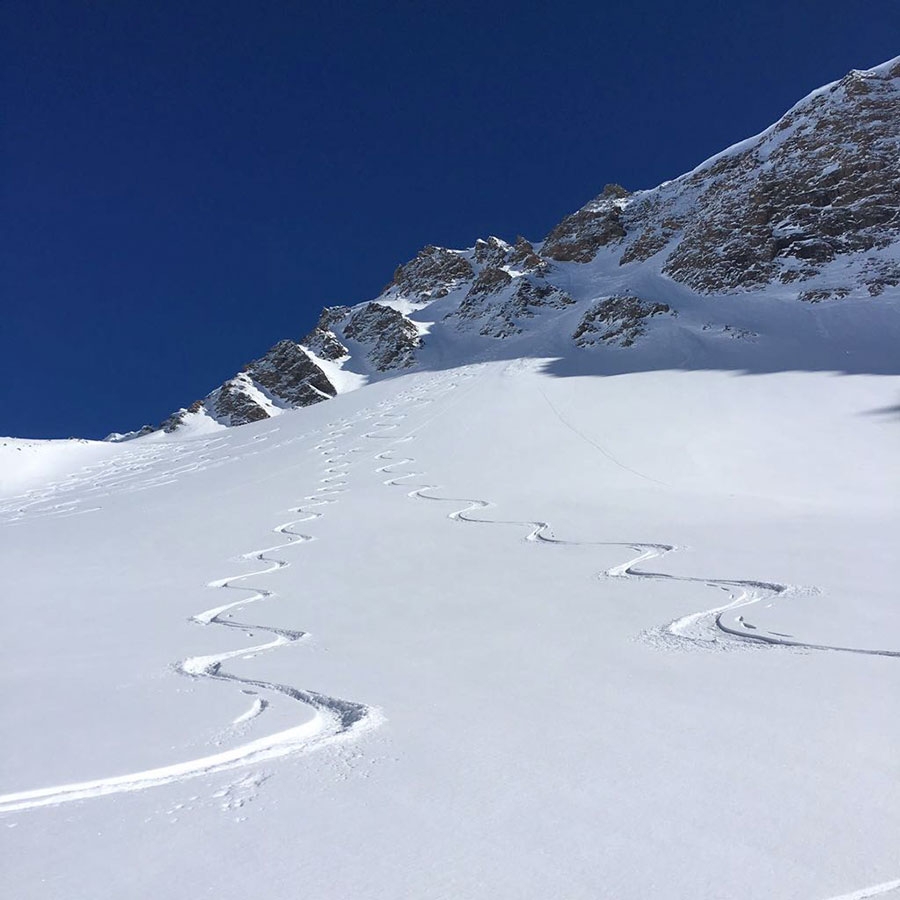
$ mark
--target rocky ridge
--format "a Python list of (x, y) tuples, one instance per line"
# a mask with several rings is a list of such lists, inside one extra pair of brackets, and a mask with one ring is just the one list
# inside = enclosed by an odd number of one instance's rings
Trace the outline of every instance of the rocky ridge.
[[(655, 259), (664, 274), (704, 295), (753, 290), (774, 283), (793, 286), (793, 295), (803, 300), (845, 296), (862, 284), (872, 297), (898, 282), (898, 263), (892, 250), (900, 239), (900, 58), (868, 71), (855, 71), (803, 99), (766, 131), (723, 152), (687, 174), (654, 189), (630, 194), (615, 184), (552, 231), (544, 244), (543, 255), (558, 261), (589, 262), (605, 251), (622, 266)], [(835, 284), (829, 264), (855, 256)]]
[[(686, 174), (650, 190), (631, 192), (616, 184), (607, 185), (597, 198), (564, 219), (540, 243), (487, 237), (465, 251), (427, 245), (412, 260), (397, 267), (392, 280), (372, 302), (325, 308), (314, 328), (299, 341), (283, 340), (205, 397), (169, 416), (158, 428), (169, 433), (205, 419), (217, 426), (241, 425), (326, 400), (364, 382), (436, 363), (428, 353), (435, 335), (443, 347), (458, 347), (458, 365), (479, 358), (505, 353), (501, 348), (512, 340), (520, 353), (614, 352), (625, 347), (631, 353), (676, 328), (695, 346), (716, 336), (756, 343), (761, 329), (719, 319), (724, 299), (764, 297), (815, 309), (863, 299), (900, 300), (900, 57), (873, 69), (855, 72), (808, 95), (765, 131), (722, 152)], [(121, 440), (156, 430), (146, 426), (139, 432), (109, 437)]]

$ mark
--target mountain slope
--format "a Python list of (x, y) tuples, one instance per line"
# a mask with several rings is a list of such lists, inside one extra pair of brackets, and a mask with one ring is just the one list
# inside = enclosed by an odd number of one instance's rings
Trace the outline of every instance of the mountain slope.
[(763, 133), (726, 150), (684, 175), (655, 189), (630, 195), (619, 189), (610, 190), (556, 227), (544, 244), (544, 254), (553, 259), (587, 261), (605, 247), (623, 265), (638, 264), (660, 254), (663, 273), (703, 294), (759, 289), (774, 284), (794, 286), (789, 293), (811, 302), (865, 291), (873, 297), (900, 284), (900, 259), (896, 248), (900, 233), (900, 57), (873, 69), (852, 72), (839, 81), (814, 91)]
[(391, 377), (300, 411), (203, 436), (154, 434), (126, 444), (77, 444), (70, 468), (61, 470), (52, 445), (46, 482), (35, 483), (36, 446), (25, 470), (24, 494), (10, 481), (0, 505), (5, 650), (2, 656), (4, 753), (0, 806), (4, 833), (3, 876), (13, 895), (45, 900), (170, 894), (174, 872), (183, 895), (243, 898), (509, 897), (794, 899), (874, 896), (897, 879), (900, 795), (896, 771), (900, 653), (896, 565), (900, 378), (801, 372), (736, 377), (733, 372), (643, 372), (612, 378), (554, 377), (540, 360), (513, 360)]
[[(900, 57), (868, 71), (855, 71), (803, 99), (763, 133), (726, 150), (686, 174), (655, 189), (633, 193), (609, 184), (598, 198), (565, 219), (538, 245), (520, 237), (513, 246), (494, 236), (462, 251), (429, 246), (396, 270), (392, 282), (373, 302), (324, 310), (317, 326), (298, 342), (282, 341), (208, 396), (173, 414), (159, 427), (168, 432), (185, 426), (202, 431), (276, 416), (285, 409), (309, 406), (366, 383), (415, 367), (432, 368), (516, 355), (553, 355), (585, 364), (621, 370), (664, 367), (827, 368), (854, 371), (896, 371), (894, 355), (872, 355), (885, 329), (899, 338), (897, 310), (900, 298)], [(840, 300), (844, 310), (797, 310), (798, 301), (810, 305)], [(609, 348), (631, 347), (628, 357), (608, 353)], [(578, 360), (584, 352), (601, 356), (599, 361)], [(847, 336), (846, 319), (853, 320), (853, 335)]]
[[(614, 186), (541, 243), (487, 238), (462, 251), (426, 246), (373, 302), (327, 309), (301, 341), (285, 340), (162, 428), (122, 442), (0, 440), (0, 606), (6, 639), (0, 659), (0, 875), (10, 897), (46, 900), (165, 897), (468, 900), (494, 899), (894, 900), (900, 892), (900, 781), (897, 777), (900, 677), (897, 546), (900, 541), (900, 385), (897, 287), (877, 291), (863, 277), (867, 260), (895, 252), (890, 221), (865, 221), (892, 184), (850, 197), (857, 174), (843, 173), (831, 203), (817, 206), (773, 185), (790, 167), (822, 164), (815, 152), (779, 156), (780, 141), (897, 88), (892, 63), (812, 95), (787, 115), (795, 125), (771, 129), (672, 183), (634, 195)], [(766, 224), (740, 224), (692, 258), (706, 223), (725, 222), (762, 193), (781, 204)], [(655, 209), (669, 201), (682, 219), (647, 258), (625, 258), (655, 242)], [(847, 207), (854, 226), (827, 240), (787, 229), (830, 221)], [(705, 253), (721, 279), (711, 294), (689, 279)], [(792, 239), (757, 266), (755, 253), (770, 226)], [(754, 276), (731, 287), (739, 246)], [(807, 281), (781, 278), (798, 264), (816, 271)], [(852, 253), (849, 241), (877, 242)]]

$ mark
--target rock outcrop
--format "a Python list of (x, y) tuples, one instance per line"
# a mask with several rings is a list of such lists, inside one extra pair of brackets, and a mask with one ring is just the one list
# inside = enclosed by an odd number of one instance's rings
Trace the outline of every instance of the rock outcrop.
[(350, 312), (349, 307), (330, 307), (323, 310), (316, 326), (299, 342), (322, 360), (337, 361), (347, 356), (349, 351), (340, 341), (332, 329), (335, 324), (344, 320)]
[(646, 301), (632, 295), (623, 295), (606, 298), (594, 304), (585, 314), (572, 336), (575, 344), (581, 347), (590, 347), (602, 343), (628, 347), (646, 332), (648, 320), (655, 316), (672, 313), (668, 304)]
[(245, 367), (244, 374), (265, 391), (278, 403), (286, 404), (293, 408), (310, 405), (335, 396), (336, 390), (324, 373), (312, 360), (299, 344), (288, 340), (283, 340), (274, 345), (264, 356)]
[(214, 419), (220, 423), (229, 426), (237, 426), (269, 418), (270, 414), (263, 405), (253, 397), (253, 385), (249, 378), (240, 374), (213, 391), (202, 401), (202, 408)]
[[(830, 303), (900, 301), (900, 57), (874, 69), (854, 73), (807, 96), (764, 132), (724, 151), (686, 174), (653, 189), (631, 193), (615, 183), (605, 186), (600, 196), (559, 223), (539, 245), (519, 236), (513, 244), (495, 236), (477, 240), (471, 249), (455, 250), (429, 245), (395, 271), (393, 280), (373, 302), (324, 308), (315, 327), (298, 342), (283, 340), (203, 399), (173, 414), (159, 427), (173, 432), (202, 416), (222, 425), (239, 425), (323, 401), (381, 374), (403, 373), (419, 365), (464, 364), (474, 358), (508, 357), (505, 340), (515, 338), (516, 353), (565, 353), (573, 341), (577, 348), (633, 347), (652, 331), (669, 329), (671, 340), (656, 343), (657, 349), (689, 340), (689, 351), (733, 340), (764, 343), (771, 328), (746, 310), (724, 322), (723, 294), (797, 302), (811, 316)], [(146, 434), (146, 429), (109, 439), (128, 439)], [(434, 339), (438, 356), (429, 358), (429, 345)]]
[(203, 411), (203, 400), (197, 400), (188, 406), (173, 413), (169, 416), (159, 425), (157, 430), (161, 430), (166, 433), (171, 433), (175, 431), (185, 424), (187, 417), (192, 414), (201, 414)]
[(598, 198), (581, 209), (567, 217), (549, 233), (543, 244), (542, 255), (550, 259), (562, 262), (590, 262), (600, 248), (622, 240), (627, 233), (621, 218), (629, 193), (619, 185), (609, 183)]
[(275, 345), (263, 356), (247, 364), (239, 374), (211, 392), (204, 398), (169, 416), (160, 426), (163, 431), (172, 432), (183, 426), (190, 415), (204, 415), (223, 425), (236, 426), (269, 418), (275, 410), (299, 408), (312, 405), (335, 396), (336, 390), (322, 370), (298, 343), (283, 339)]
[(463, 321), (477, 324), (479, 335), (497, 338), (503, 338), (522, 333), (525, 327), (525, 320), (532, 319), (542, 309), (562, 309), (575, 303), (566, 292), (540, 278), (526, 276), (514, 278), (501, 270), (485, 268), (461, 304), (456, 314)]
[(664, 270), (681, 282), (706, 293), (760, 286), (777, 278), (782, 284), (808, 280), (839, 255), (877, 253), (900, 238), (900, 65), (890, 70), (876, 74), (853, 72), (832, 87), (816, 93), (789, 112), (752, 147), (714, 163), (708, 171), (693, 178), (709, 182), (698, 196), (683, 238), (668, 259)]
[(465, 329), (476, 326), (480, 335), (497, 338), (503, 338), (522, 333), (525, 320), (533, 318), (541, 308), (562, 309), (575, 301), (563, 290), (545, 278), (552, 264), (536, 252), (532, 244), (520, 236), (513, 246), (496, 237), (476, 241), (472, 256), (477, 273), (468, 290), (456, 309), (448, 314), (446, 318), (458, 320)]
[(415, 363), (415, 353), (421, 342), (418, 331), (411, 321), (395, 309), (371, 301), (352, 314), (343, 330), (346, 337), (368, 345), (367, 356), (373, 367), (379, 372), (407, 368)]
[(471, 279), (474, 274), (471, 263), (459, 252), (428, 245), (411, 261), (398, 267), (395, 271), (393, 280), (387, 289), (395, 288), (397, 292), (414, 301), (423, 302), (442, 298), (461, 283)]
[(844, 274), (847, 287), (865, 286), (873, 296), (892, 276), (883, 251), (900, 241), (900, 63), (895, 61), (865, 72), (854, 72), (802, 100), (767, 131), (714, 157), (693, 171), (655, 189), (628, 195), (615, 185), (552, 230), (544, 243), (542, 255), (560, 261), (591, 262), (604, 247), (618, 254), (620, 264), (641, 263), (663, 252), (663, 273), (703, 294), (752, 290), (771, 283), (797, 284), (797, 296), (838, 257), (857, 257)]

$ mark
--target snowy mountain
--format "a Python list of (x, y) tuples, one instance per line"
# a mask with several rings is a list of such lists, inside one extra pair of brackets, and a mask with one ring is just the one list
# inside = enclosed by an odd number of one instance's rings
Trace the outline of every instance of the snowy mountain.
[[(132, 441), (46, 441), (0, 438), (0, 602), (5, 638), (0, 660), (0, 885), (14, 900), (159, 900), (163, 898), (566, 900), (895, 900), (900, 894), (900, 715), (900, 571), (900, 398), (898, 289), (885, 266), (896, 257), (894, 157), (878, 156), (896, 136), (896, 61), (814, 93), (768, 131), (657, 190), (630, 194), (612, 187), (539, 243), (484, 239), (463, 251), (426, 246), (373, 302), (327, 309), (306, 337), (281, 342), (207, 397)], [(825, 179), (829, 203), (812, 189)]]
[[(598, 198), (565, 219), (536, 245), (520, 237), (513, 245), (493, 236), (464, 251), (427, 246), (413, 260), (397, 268), (390, 286), (370, 303), (325, 309), (316, 327), (298, 342), (284, 340), (204, 398), (173, 414), (160, 427), (165, 431), (245, 424), (329, 399), (342, 392), (399, 372), (519, 355), (572, 357), (584, 352), (609, 356), (596, 364), (624, 369), (669, 366), (758, 366), (767, 353), (778, 352), (783, 362), (833, 368), (893, 370), (894, 357), (875, 358), (865, 333), (897, 332), (895, 305), (900, 297), (900, 57), (873, 69), (853, 72), (803, 99), (762, 134), (731, 147), (682, 176), (651, 190), (634, 192), (609, 184)], [(841, 311), (794, 309), (797, 304), (842, 303)], [(624, 360), (608, 353), (610, 347), (635, 347)], [(852, 320), (855, 336), (847, 336), (846, 321)], [(735, 341), (767, 348), (729, 346)], [(513, 339), (514, 348), (498, 344)]]

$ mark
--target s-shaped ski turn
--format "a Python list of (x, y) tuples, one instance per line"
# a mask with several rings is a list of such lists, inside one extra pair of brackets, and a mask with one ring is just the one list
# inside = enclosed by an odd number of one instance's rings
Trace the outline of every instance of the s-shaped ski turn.
[[(251, 633), (262, 632), (271, 636), (263, 643), (211, 655), (190, 657), (175, 664), (174, 669), (185, 677), (235, 683), (246, 693), (264, 692), (284, 696), (314, 710), (312, 718), (303, 723), (220, 752), (166, 766), (131, 773), (39, 789), (0, 795), (0, 813), (26, 810), (121, 793), (132, 792), (248, 766), (316, 749), (332, 742), (357, 735), (378, 725), (383, 718), (379, 710), (361, 703), (340, 699), (313, 690), (242, 676), (226, 671), (222, 665), (232, 659), (250, 657), (302, 641), (307, 636), (306, 632), (235, 620), (230, 611), (277, 596), (273, 591), (239, 583), (274, 573), (290, 565), (289, 561), (269, 554), (315, 540), (314, 536), (292, 530), (297, 525), (317, 519), (323, 514), (314, 509), (336, 501), (327, 495), (342, 492), (344, 471), (349, 463), (339, 461), (349, 454), (335, 451), (335, 440), (340, 431), (333, 431), (315, 448), (330, 458), (322, 487), (291, 512), (300, 515), (272, 529), (285, 540), (272, 546), (248, 552), (242, 557), (265, 564), (261, 569), (210, 581), (209, 588), (243, 592), (248, 595), (193, 615), (190, 621), (203, 626), (215, 625)], [(232, 724), (241, 724), (262, 714), (269, 703), (258, 697), (251, 709)]]
[[(729, 649), (739, 645), (784, 647), (815, 651), (827, 651), (896, 658), (900, 656), (900, 649), (860, 648), (805, 642), (774, 633), (760, 633), (740, 615), (735, 619), (737, 626), (726, 620), (726, 614), (765, 601), (781, 600), (818, 593), (818, 588), (752, 579), (680, 576), (639, 568), (640, 564), (679, 551), (677, 545), (658, 542), (565, 540), (554, 537), (549, 522), (538, 520), (509, 520), (478, 517), (474, 514), (496, 506), (492, 501), (482, 498), (443, 496), (434, 493), (442, 487), (432, 483), (411, 484), (408, 479), (424, 476), (423, 472), (397, 472), (398, 468), (417, 463), (413, 456), (396, 457), (391, 449), (376, 455), (376, 460), (383, 463), (376, 471), (390, 476), (384, 484), (409, 488), (408, 496), (420, 500), (463, 505), (447, 514), (452, 521), (481, 526), (510, 526), (526, 529), (525, 541), (546, 546), (577, 546), (618, 547), (635, 552), (624, 562), (596, 574), (598, 578), (690, 583), (721, 590), (728, 594), (728, 602), (682, 616), (665, 624), (647, 629), (638, 636), (642, 640), (665, 649), (681, 649), (704, 648)], [(386, 430), (398, 428), (400, 415), (391, 413), (391, 421), (377, 423), (378, 431), (366, 436), (388, 440)], [(656, 481), (614, 459), (616, 465), (643, 478)], [(409, 442), (414, 434), (394, 439), (394, 443)]]

